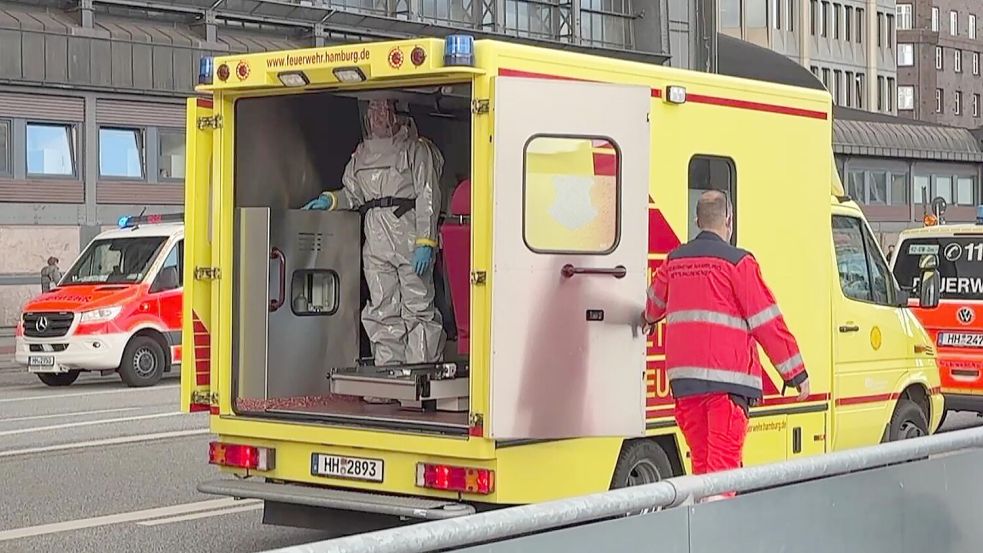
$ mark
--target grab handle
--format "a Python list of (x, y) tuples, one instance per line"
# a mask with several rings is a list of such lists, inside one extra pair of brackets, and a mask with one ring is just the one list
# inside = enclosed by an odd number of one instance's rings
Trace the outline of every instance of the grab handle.
[(269, 312), (275, 312), (285, 303), (286, 287), (285, 278), (286, 280), (286, 266), (285, 257), (282, 251), (275, 247), (272, 247), (270, 254), (270, 260), (277, 260), (279, 265), (279, 295), (277, 299), (271, 299), (269, 305)]
[(627, 275), (627, 270), (623, 265), (619, 265), (613, 268), (597, 268), (577, 267), (571, 264), (567, 264), (562, 267), (561, 272), (564, 277), (569, 278), (579, 274), (608, 275), (617, 278), (623, 278)]

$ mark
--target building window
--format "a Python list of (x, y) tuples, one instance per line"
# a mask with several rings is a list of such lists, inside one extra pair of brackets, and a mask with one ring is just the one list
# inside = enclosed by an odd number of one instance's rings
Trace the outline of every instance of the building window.
[(841, 11), (842, 7), (838, 4), (834, 4), (833, 7), (833, 38), (839, 41), (840, 37), (840, 27)]
[[(619, 242), (620, 151), (612, 141), (604, 138), (541, 136), (529, 139), (524, 150), (525, 164), (523, 189), (524, 205), (523, 236), (528, 249), (538, 253), (572, 252), (590, 254), (602, 254), (610, 252)], [(606, 158), (601, 171), (595, 167), (594, 175), (586, 177), (575, 169), (585, 156)]]
[(846, 5), (844, 15), (844, 33), (843, 37), (845, 41), (851, 41), (852, 39), (853, 12), (853, 8)]
[(784, 0), (771, 0), (772, 7), (770, 16), (772, 20), (772, 25), (774, 29), (781, 30), (783, 22), (783, 4)]
[(943, 93), (942, 89), (936, 89), (935, 96), (935, 101), (936, 105), (935, 110), (936, 113), (943, 113), (943, 103), (942, 99), (943, 97)]
[(741, 28), (741, 4), (740, 0), (721, 0), (720, 5), (720, 24), (722, 28)]
[(731, 242), (736, 244), (736, 238), (738, 223), (736, 216), (737, 207), (736, 202), (736, 169), (732, 159), (724, 157), (697, 155), (690, 160), (688, 171), (688, 208), (689, 212), (688, 223), (689, 239), (694, 237), (700, 232), (696, 225), (696, 208), (700, 195), (709, 190), (717, 190), (726, 194), (733, 204), (734, 209), (733, 222), (734, 234), (731, 238)]
[(897, 47), (897, 65), (900, 67), (913, 66), (913, 45), (909, 44), (899, 43)]
[(9, 120), (0, 120), (0, 175), (7, 176), (11, 175), (11, 165), (10, 160), (11, 156), (10, 147), (11, 124)]
[(896, 4), (897, 28), (899, 30), (908, 30), (912, 28), (912, 4)]
[(830, 3), (825, 1), (821, 3), (821, 17), (820, 28), (822, 37), (828, 37), (828, 30), (830, 15)]
[(931, 29), (934, 33), (939, 31), (939, 21), (940, 13), (938, 7), (932, 7), (931, 12)]
[(857, 23), (856, 28), (856, 43), (863, 43), (863, 32), (865, 20), (864, 19), (864, 9), (858, 7), (856, 10), (857, 15), (856, 19)]
[(975, 40), (977, 37), (977, 20), (976, 16), (971, 14), (969, 17), (969, 21), (968, 28), (969, 38)]
[(887, 81), (887, 88), (886, 92), (887, 110), (889, 112), (894, 112), (894, 101), (896, 97), (895, 86), (895, 79), (888, 76)]
[(958, 36), (958, 12), (954, 11), (950, 11), (950, 25), (949, 23), (950, 31), (950, 35), (954, 36)]
[(158, 163), (159, 173), (160, 180), (182, 180), (185, 176), (185, 136), (183, 132), (171, 130), (161, 130), (159, 133), (159, 159)]
[(27, 174), (37, 176), (50, 176), (71, 177), (76, 175), (75, 154), (75, 128), (71, 125), (39, 123), (28, 123), (26, 129), (27, 142), (26, 146), (27, 164)]
[(820, 75), (820, 71), (818, 67), (819, 66), (811, 66), (811, 71), (818, 79)]
[(913, 181), (914, 203), (919, 204), (928, 204), (930, 201), (930, 180), (928, 176), (914, 176)]
[(762, 29), (767, 28), (767, 21), (768, 17), (767, 10), (767, 4), (766, 0), (745, 0), (746, 18), (746, 27), (751, 28)]
[(858, 74), (856, 77), (856, 107), (860, 109), (864, 109), (865, 101), (864, 103), (865, 80), (865, 76), (862, 74)]
[(845, 82), (846, 104), (847, 107), (852, 107), (853, 103), (854, 72), (846, 72), (845, 77)]
[(101, 177), (141, 180), (145, 177), (144, 164), (144, 148), (143, 131), (139, 129), (111, 128), (99, 128), (99, 149), (100, 173)]
[(894, 15), (887, 14), (886, 17), (887, 26), (885, 39), (887, 49), (893, 49), (895, 42), (895, 19)]
[(936, 55), (936, 69), (941, 71), (944, 67), (944, 54), (942, 46), (937, 46), (935, 51)]
[(952, 193), (952, 177), (948, 176), (934, 176), (934, 197), (942, 197), (946, 202), (951, 204), (953, 200)]
[(914, 86), (899, 86), (897, 89), (897, 104), (898, 110), (914, 110)]
[(975, 179), (971, 177), (956, 177), (956, 201), (957, 205), (975, 205)]
[(881, 76), (877, 76), (877, 111), (884, 111), (885, 105), (884, 106), (885, 88), (885, 77)]
[(784, 12), (785, 13), (786, 23), (785, 27), (788, 32), (794, 32), (795, 28), (795, 20), (797, 9), (796, 11), (795, 7), (797, 0), (784, 0), (786, 3), (786, 8)]
[(877, 47), (883, 47), (883, 38), (885, 29), (884, 22), (884, 14), (879, 12), (877, 14)]
[(954, 49), (954, 69), (956, 73), (962, 73), (962, 50)]
[(980, 115), (980, 102), (981, 96), (977, 93), (973, 94), (972, 103), (973, 116), (978, 118)]
[(956, 91), (954, 97), (954, 115), (961, 115), (962, 111), (962, 91)]
[(842, 72), (839, 70), (834, 70), (834, 78), (833, 85), (834, 89), (832, 94), (834, 103), (837, 105), (842, 105)]
[(811, 34), (814, 36), (818, 34), (819, 22), (819, 13), (818, 0), (811, 0), (810, 7)]
[(822, 68), (822, 81), (825, 88), (829, 91), (830, 89), (830, 69), (826, 68)]

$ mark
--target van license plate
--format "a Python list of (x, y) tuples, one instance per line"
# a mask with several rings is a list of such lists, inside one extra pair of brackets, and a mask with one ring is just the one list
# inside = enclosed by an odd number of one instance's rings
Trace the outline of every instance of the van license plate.
[(28, 356), (28, 365), (32, 367), (50, 367), (54, 366), (54, 356), (48, 355), (44, 355), (40, 356)]
[(949, 346), (966, 347), (983, 348), (983, 333), (953, 333), (945, 332), (939, 334), (938, 343), (941, 346)]
[(384, 468), (384, 461), (377, 459), (350, 457), (313, 453), (311, 461), (311, 475), (379, 482), (383, 482)]

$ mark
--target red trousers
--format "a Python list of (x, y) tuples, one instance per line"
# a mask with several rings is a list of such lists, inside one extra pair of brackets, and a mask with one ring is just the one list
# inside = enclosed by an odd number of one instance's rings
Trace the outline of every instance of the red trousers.
[(689, 447), (691, 452), (693, 474), (702, 474), (738, 468), (742, 467), (742, 451), (748, 427), (748, 419), (743, 409), (738, 405), (725, 393), (714, 393), (680, 398), (675, 401), (675, 417)]

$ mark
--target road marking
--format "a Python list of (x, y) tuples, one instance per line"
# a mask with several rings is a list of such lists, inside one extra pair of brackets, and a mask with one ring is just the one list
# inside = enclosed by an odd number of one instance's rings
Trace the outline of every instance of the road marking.
[(5, 436), (37, 432), (96, 425), (152, 419), (183, 415), (186, 413), (180, 412), (170, 412), (168, 413), (163, 413), (111, 419), (103, 419), (92, 421), (86, 421), (22, 429), (4, 431), (0, 431), (0, 436)]
[(0, 418), (0, 423), (45, 419), (86, 415), (122, 412), (138, 410), (141, 408), (135, 407), (130, 408), (125, 408), (107, 409), (87, 411), (81, 411), (65, 413), (8, 418)]
[(200, 435), (210, 433), (210, 429), (194, 429), (190, 430), (177, 431), (103, 439), (23, 449), (6, 451), (0, 451), (0, 458), (41, 453), (115, 445), (167, 439)]
[(201, 512), (172, 517), (139, 522), (136, 523), (141, 526), (155, 526), (213, 517), (258, 510), (264, 508), (261, 500), (245, 500), (240, 502), (246, 504), (242, 506), (220, 510)]
[(165, 390), (173, 388), (179, 388), (179, 385), (160, 385), (151, 387), (133, 388), (128, 388), (109, 390), (104, 390), (88, 392), (34, 396), (0, 399), (0, 403), (5, 403), (23, 401), (55, 399), (101, 395), (109, 394), (128, 393), (135, 393), (145, 391), (154, 391)]
[(232, 498), (221, 498), (223, 499), (210, 500), (142, 510), (95, 517), (0, 531), (0, 542), (97, 527), (130, 522), (134, 522), (156, 518), (227, 508), (242, 505), (239, 501)]

